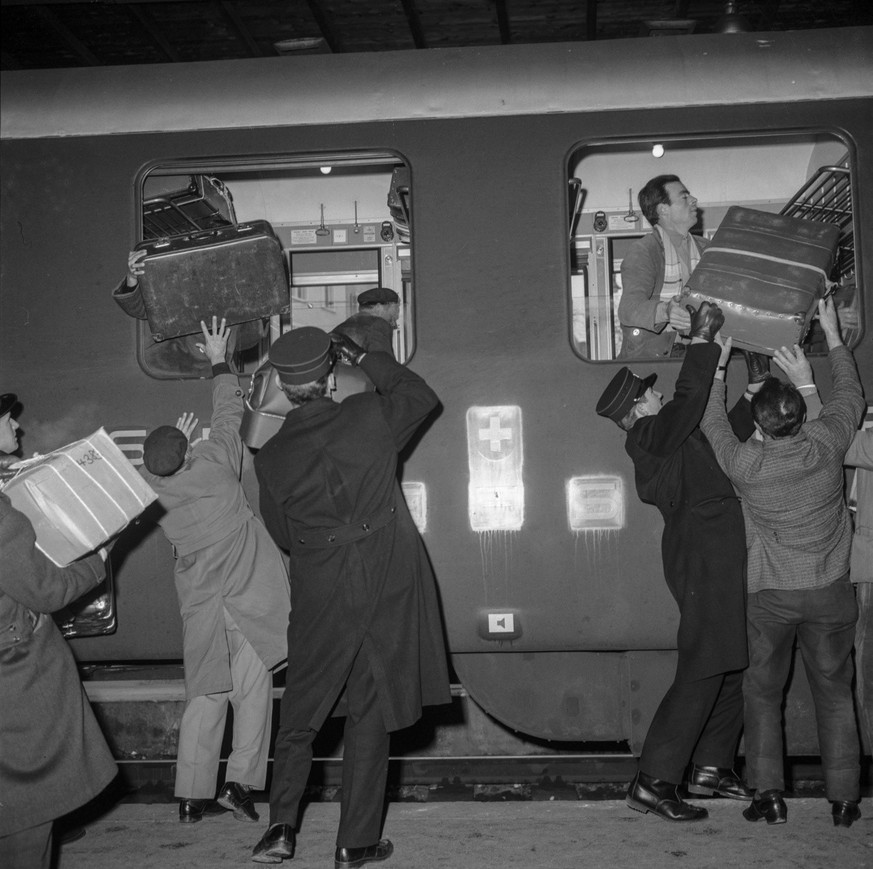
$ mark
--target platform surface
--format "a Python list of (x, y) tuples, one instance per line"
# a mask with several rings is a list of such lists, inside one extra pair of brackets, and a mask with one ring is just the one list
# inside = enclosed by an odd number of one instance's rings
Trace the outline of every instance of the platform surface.
[[(657, 869), (719, 867), (782, 869), (869, 869), (873, 864), (873, 800), (862, 801), (863, 817), (849, 829), (833, 827), (829, 804), (822, 798), (788, 799), (788, 824), (767, 827), (765, 822), (749, 823), (742, 816), (743, 803), (721, 799), (693, 801), (709, 809), (709, 819), (699, 822), (676, 824), (630, 810), (622, 800), (566, 800), (511, 802), (444, 802), (390, 803), (383, 833), (396, 845), (393, 857), (381, 864), (386, 869), (610, 869)], [(261, 823), (239, 822), (228, 812), (187, 826), (179, 823), (175, 804), (121, 803), (88, 825), (86, 836), (61, 848), (59, 869), (117, 869), (120, 865), (142, 869), (218, 869), (261, 865), (251, 862), (251, 850), (267, 827), (268, 804), (257, 803)], [(309, 804), (302, 819), (295, 858), (282, 864), (290, 869), (332, 869), (339, 804), (322, 802)]]

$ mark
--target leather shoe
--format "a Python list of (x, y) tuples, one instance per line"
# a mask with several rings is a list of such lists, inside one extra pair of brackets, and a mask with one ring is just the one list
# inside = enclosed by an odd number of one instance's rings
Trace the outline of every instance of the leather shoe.
[(261, 863), (280, 863), (284, 859), (290, 859), (294, 856), (295, 844), (295, 834), (293, 829), (290, 825), (277, 823), (270, 826), (253, 850), (251, 861)]
[(779, 790), (767, 790), (754, 797), (750, 806), (743, 811), (743, 815), (748, 821), (755, 822), (764, 818), (768, 825), (787, 823), (787, 807)]
[(204, 814), (220, 814), (224, 812), (224, 808), (219, 805), (216, 801), (207, 799), (181, 799), (179, 806), (179, 820), (183, 823), (193, 823), (198, 822), (203, 819)]
[(393, 845), (390, 840), (384, 839), (370, 846), (355, 848), (337, 848), (335, 854), (335, 869), (354, 869), (367, 863), (385, 860), (393, 854)]
[(678, 793), (678, 785), (651, 777), (639, 771), (627, 790), (626, 803), (630, 808), (643, 813), (651, 812), (662, 818), (673, 821), (689, 821), (702, 820), (708, 817), (707, 809), (696, 807), (682, 800)]
[(233, 782), (227, 782), (223, 787), (217, 798), (217, 802), (225, 809), (232, 811), (236, 820), (256, 822), (260, 819), (252, 799), (249, 786)]
[(687, 785), (688, 792), (696, 795), (717, 796), (733, 799), (749, 801), (753, 798), (753, 792), (732, 769), (692, 764), (691, 772)]
[(832, 812), (833, 822), (835, 826), (850, 827), (854, 821), (858, 820), (861, 816), (861, 812), (858, 801), (834, 801), (832, 804)]

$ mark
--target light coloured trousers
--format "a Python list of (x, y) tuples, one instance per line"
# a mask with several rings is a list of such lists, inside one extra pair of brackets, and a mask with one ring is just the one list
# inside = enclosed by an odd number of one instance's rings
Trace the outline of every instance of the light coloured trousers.
[(233, 687), (231, 691), (193, 697), (187, 702), (180, 725), (174, 796), (189, 799), (211, 799), (215, 797), (219, 763), (228, 704), (233, 708), (232, 750), (227, 763), (226, 780), (248, 785), (257, 790), (262, 790), (265, 784), (272, 722), (272, 676), (228, 613), (225, 610), (225, 626), (230, 654), (230, 667)]

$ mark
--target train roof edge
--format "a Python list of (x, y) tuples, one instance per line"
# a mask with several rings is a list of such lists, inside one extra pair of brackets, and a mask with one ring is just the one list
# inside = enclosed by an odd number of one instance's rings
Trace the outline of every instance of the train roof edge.
[(169, 64), (76, 68), (5, 72), (0, 83), (2, 140), (191, 130), (542, 114), (654, 107), (724, 105), (728, 86), (731, 104), (867, 97), (873, 96), (873, 26), (800, 31), (461, 48)]

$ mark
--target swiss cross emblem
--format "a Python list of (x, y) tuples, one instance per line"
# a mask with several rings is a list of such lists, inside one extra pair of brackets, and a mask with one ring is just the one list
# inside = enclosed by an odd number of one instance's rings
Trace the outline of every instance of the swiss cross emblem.
[(484, 421), (486, 424), (478, 429), (477, 435), (478, 441), (478, 448), (481, 455), (491, 460), (501, 460), (512, 454), (515, 440), (513, 427), (510, 420), (502, 420), (500, 414), (492, 414)]

